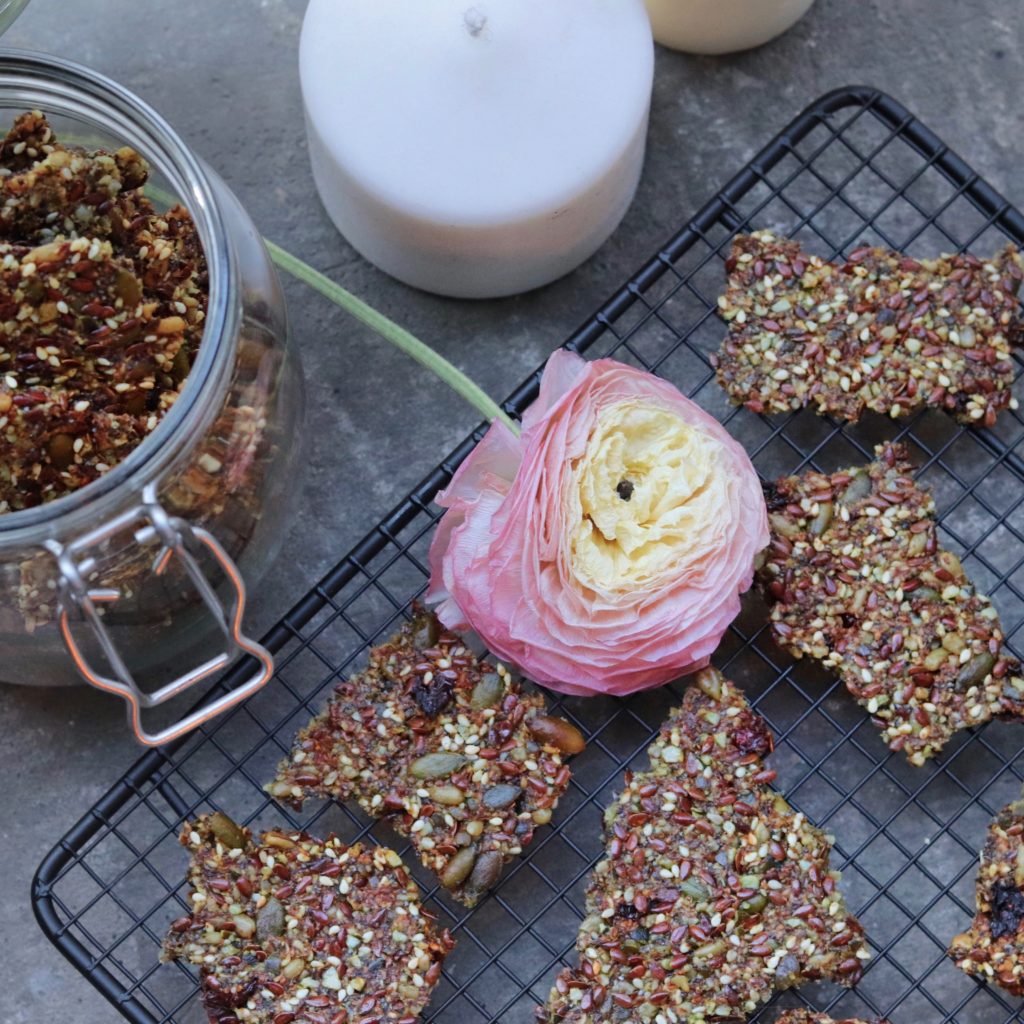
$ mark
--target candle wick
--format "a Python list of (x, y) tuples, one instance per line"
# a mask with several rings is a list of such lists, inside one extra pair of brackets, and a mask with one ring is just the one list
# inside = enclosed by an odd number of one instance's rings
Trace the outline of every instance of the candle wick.
[(483, 33), (487, 25), (487, 16), (476, 7), (472, 7), (465, 12), (464, 17), (464, 23), (467, 30), (472, 37), (477, 38)]

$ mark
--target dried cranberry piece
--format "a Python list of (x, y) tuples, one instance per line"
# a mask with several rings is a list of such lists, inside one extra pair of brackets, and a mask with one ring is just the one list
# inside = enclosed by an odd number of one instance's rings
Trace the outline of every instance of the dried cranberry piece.
[(785, 508), (789, 502), (787, 497), (781, 493), (777, 485), (772, 482), (762, 484), (762, 488), (764, 497), (768, 510), (772, 512), (778, 511)]
[(436, 676), (428, 683), (424, 683), (422, 676), (416, 679), (412, 689), (412, 695), (425, 715), (434, 718), (447, 706), (451, 699), (453, 683), (449, 680)]
[(212, 983), (214, 979), (208, 977), (203, 997), (203, 1002), (210, 1011), (222, 1014), (217, 1019), (219, 1024), (237, 1019), (229, 1012), (244, 1005), (256, 992), (260, 984), (259, 979), (254, 979), (243, 986), (232, 986), (228, 988), (214, 987)]
[(1024, 919), (1024, 893), (1013, 884), (1005, 881), (997, 881), (993, 887), (991, 901), (990, 928), (992, 939), (998, 939), (1007, 935), (1015, 935)]
[(756, 754), (760, 756), (765, 756), (773, 751), (774, 743), (773, 737), (764, 719), (752, 712), (746, 711), (739, 717), (739, 723), (733, 734), (733, 741), (735, 745), (742, 754)]

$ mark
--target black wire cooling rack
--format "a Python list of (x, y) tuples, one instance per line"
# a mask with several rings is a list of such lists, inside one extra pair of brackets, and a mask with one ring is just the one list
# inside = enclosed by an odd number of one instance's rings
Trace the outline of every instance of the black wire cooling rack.
[[(730, 426), (766, 479), (811, 466), (826, 470), (867, 460), (876, 441), (897, 435), (908, 443), (942, 511), (942, 543), (958, 553), (979, 587), (992, 594), (1011, 644), (1024, 621), (1024, 467), (1015, 452), (1024, 434), (1024, 419), (1004, 412), (993, 431), (966, 430), (939, 413), (925, 413), (903, 424), (877, 418), (844, 427), (806, 412), (772, 420), (728, 407), (707, 363), (724, 333), (715, 311), (729, 239), (741, 227), (776, 228), (830, 258), (864, 239), (921, 255), (964, 248), (986, 255), (1011, 240), (1024, 244), (1024, 218), (897, 102), (870, 88), (846, 88), (824, 97), (793, 121), (567, 343), (581, 353), (608, 355), (661, 373)], [(166, 927), (185, 908), (185, 854), (175, 840), (182, 818), (215, 807), (257, 827), (281, 823), (396, 844), (391, 832), (334, 803), (311, 804), (298, 816), (268, 801), (261, 789), (298, 727), (321, 707), (333, 682), (361, 666), (368, 646), (389, 635), (426, 583), (425, 553), (438, 515), (430, 501), (481, 434), (479, 430), (442, 463), (271, 631), (265, 641), (277, 653), (277, 679), (245, 705), (170, 748), (145, 754), (57, 845), (40, 866), (31, 898), (46, 935), (128, 1020), (141, 1024), (197, 1024), (202, 1018), (194, 975), (179, 965), (159, 965), (156, 954)], [(944, 955), (945, 946), (972, 915), (975, 863), (990, 815), (1020, 791), (1024, 729), (996, 723), (954, 740), (936, 762), (919, 769), (887, 751), (867, 717), (832, 677), (783, 655), (769, 639), (764, 606), (751, 597), (715, 660), (748, 694), (776, 732), (778, 787), (810, 818), (837, 836), (833, 862), (844, 871), (843, 888), (867, 930), (874, 958), (855, 993), (817, 984), (783, 996), (761, 1016), (772, 1020), (780, 1005), (830, 1009), (835, 1017), (888, 1015), (895, 1024), (926, 1021), (989, 1024), (1017, 1019), (1014, 1001), (968, 979)], [(677, 686), (629, 699), (560, 700), (555, 705), (584, 729), (590, 745), (575, 761), (572, 785), (555, 818), (486, 900), (469, 913), (419, 877), (440, 920), (459, 940), (425, 1020), (447, 1024), (528, 1024), (561, 964), (574, 961), (573, 945), (588, 871), (601, 854), (600, 818), (627, 765), (642, 763), (645, 747), (682, 689)], [(536, 374), (504, 406), (517, 416), (536, 394)]]

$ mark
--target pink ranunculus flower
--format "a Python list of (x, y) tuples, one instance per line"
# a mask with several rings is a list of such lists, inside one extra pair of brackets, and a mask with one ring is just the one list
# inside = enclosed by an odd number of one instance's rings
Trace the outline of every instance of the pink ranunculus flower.
[(663, 684), (705, 666), (740, 607), (740, 594), (751, 585), (755, 555), (769, 543), (767, 515), (758, 477), (742, 447), (712, 418), (665, 381), (612, 360), (589, 362), (564, 350), (552, 355), (542, 377), (539, 397), (525, 414), (520, 438), (497, 421), (436, 500), (446, 508), (430, 550), (431, 582), (428, 596), (446, 627), (475, 630), (493, 653), (519, 667), (529, 678), (570, 695), (625, 694)]

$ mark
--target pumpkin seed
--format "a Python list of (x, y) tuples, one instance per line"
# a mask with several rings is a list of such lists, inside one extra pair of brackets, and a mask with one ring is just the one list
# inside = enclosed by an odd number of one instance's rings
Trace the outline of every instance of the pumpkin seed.
[(679, 883), (679, 891), (698, 903), (703, 902), (710, 898), (711, 892), (709, 888), (696, 878), (690, 877)]
[(191, 368), (188, 353), (183, 345), (176, 353), (174, 357), (171, 370), (171, 374), (176, 383), (182, 383), (188, 376)]
[(256, 922), (256, 932), (258, 940), (263, 941), (272, 936), (279, 936), (285, 933), (285, 914), (283, 906), (272, 896), (265, 905), (258, 912)]
[(796, 957), (791, 954), (787, 954), (780, 960), (776, 970), (776, 977), (780, 982), (786, 979), (792, 978), (796, 976), (800, 969), (800, 964)]
[(439, 638), (440, 634), (440, 626), (434, 614), (426, 614), (414, 621), (413, 643), (416, 648), (421, 650), (433, 647)]
[(826, 501), (819, 503), (819, 512), (809, 526), (809, 532), (811, 536), (818, 537), (824, 534), (828, 529), (832, 522), (834, 514), (834, 508), (832, 502)]
[(458, 888), (470, 875), (477, 860), (477, 853), (475, 847), (467, 847), (460, 850), (450, 859), (440, 875), (440, 881), (447, 889), (452, 890)]
[(728, 943), (724, 938), (720, 938), (697, 948), (694, 952), (694, 956), (698, 958), (710, 958), (728, 949)]
[(267, 832), (264, 837), (264, 844), (273, 847), (285, 850), (295, 848), (295, 842), (283, 834), (274, 832)]
[(475, 710), (483, 710), (497, 705), (504, 695), (504, 684), (502, 678), (496, 673), (486, 673), (473, 689), (470, 701), (471, 708)]
[(963, 569), (960, 559), (953, 553), (946, 550), (941, 550), (938, 555), (938, 560), (941, 566), (956, 578), (963, 577)]
[(743, 901), (738, 908), (739, 917), (750, 916), (762, 912), (768, 904), (768, 900), (766, 895), (758, 893)]
[(221, 812), (215, 812), (209, 819), (209, 827), (215, 838), (228, 849), (244, 849), (247, 844), (246, 836), (242, 829), (231, 819)]
[(283, 967), (282, 974), (288, 979), (293, 980), (301, 976), (304, 972), (306, 968), (306, 962), (302, 959), (292, 959)]
[(447, 806), (458, 806), (464, 803), (465, 799), (465, 792), (458, 787), (453, 785), (445, 785), (439, 786), (431, 787), (430, 791), (431, 799), (435, 802)]
[(437, 752), (422, 756), (412, 763), (410, 767), (410, 772), (415, 778), (424, 779), (442, 778), (452, 775), (467, 764), (467, 757), (452, 753)]
[(471, 901), (477, 898), (493, 887), (499, 880), (503, 865), (503, 858), (501, 853), (497, 851), (490, 851), (479, 856), (465, 885), (465, 893)]
[(483, 795), (482, 801), (485, 807), (496, 810), (510, 807), (518, 800), (522, 792), (521, 786), (508, 784), (501, 784), (488, 789)]
[(791, 539), (797, 538), (800, 534), (800, 529), (794, 521), (782, 515), (773, 513), (769, 516), (771, 529), (774, 534), (778, 534)]
[(849, 505), (869, 496), (872, 489), (870, 476), (863, 470), (857, 470), (854, 474), (839, 500), (844, 504)]
[(712, 667), (707, 667), (697, 674), (695, 681), (700, 690), (713, 700), (720, 701), (722, 696), (722, 687), (725, 679), (718, 670)]
[(134, 274), (123, 268), (118, 270), (114, 286), (114, 292), (123, 302), (125, 307), (130, 310), (134, 309), (141, 299), (142, 295), (140, 283)]
[(941, 643), (943, 648), (947, 651), (953, 654), (958, 654), (965, 648), (965, 641), (957, 634), (951, 633), (947, 633), (942, 639)]
[(987, 651), (983, 651), (974, 656), (963, 665), (956, 679), (956, 687), (964, 691), (972, 686), (982, 684), (991, 671), (995, 664), (996, 659), (994, 655)]
[(908, 557), (918, 557), (924, 554), (928, 541), (928, 536), (927, 532), (922, 532), (911, 535), (908, 545)]

